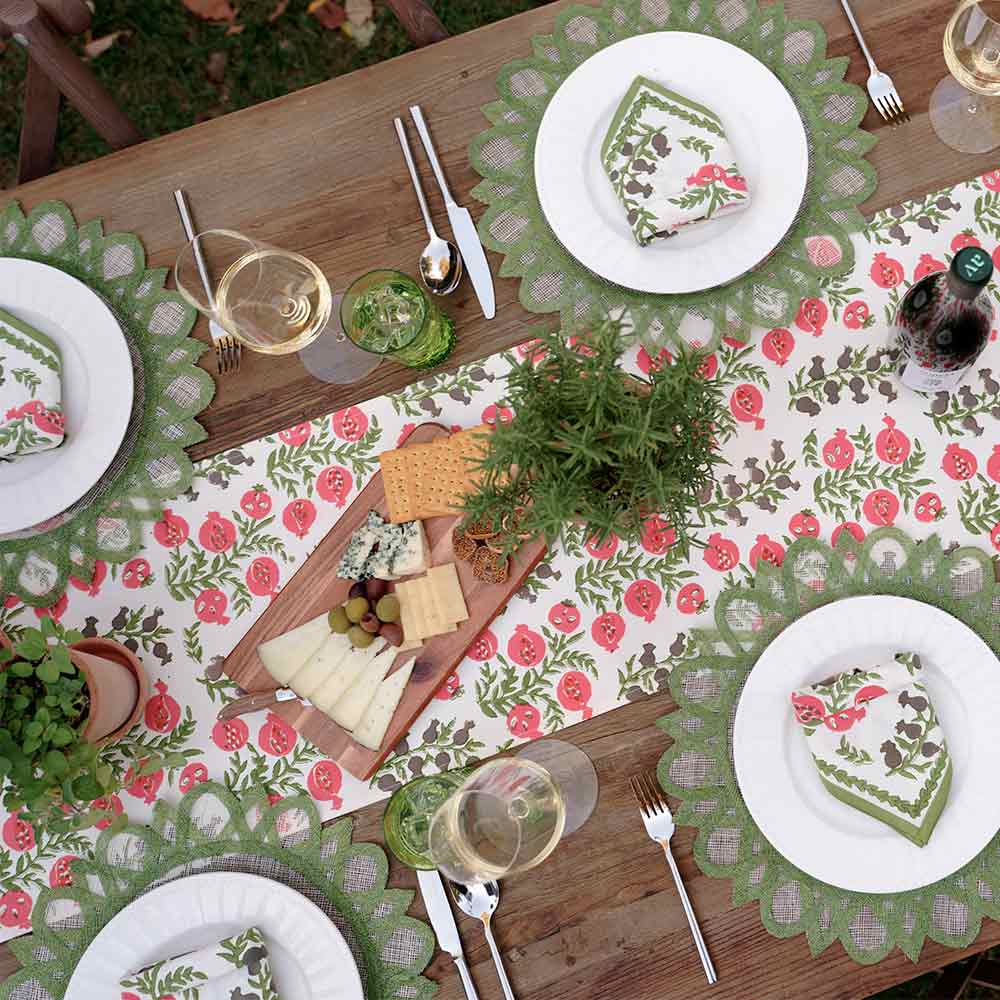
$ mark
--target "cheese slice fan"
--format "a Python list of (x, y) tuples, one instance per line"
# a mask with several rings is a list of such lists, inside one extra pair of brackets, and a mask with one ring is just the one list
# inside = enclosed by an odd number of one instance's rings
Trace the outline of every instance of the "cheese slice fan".
[(263, 643), (257, 647), (257, 654), (271, 677), (280, 685), (287, 685), (291, 678), (319, 648), (330, 633), (326, 612), (315, 618), (285, 633)]
[(363, 649), (351, 648), (345, 657), (337, 664), (336, 668), (310, 697), (313, 704), (327, 715), (342, 696), (356, 681), (375, 657), (384, 649), (386, 644), (384, 639), (376, 638), (371, 645)]
[(398, 651), (396, 647), (390, 646), (377, 655), (351, 687), (344, 693), (327, 715), (346, 730), (353, 730), (360, 721), (369, 704), (375, 696), (381, 682), (389, 671)]
[(374, 751), (379, 749), (401, 699), (417, 659), (411, 659), (398, 670), (381, 682), (375, 696), (367, 708), (360, 722), (353, 732), (353, 738), (362, 745)]
[(317, 650), (289, 680), (288, 684), (301, 698), (310, 698), (326, 679), (337, 668), (342, 658), (352, 649), (346, 634), (332, 633)]

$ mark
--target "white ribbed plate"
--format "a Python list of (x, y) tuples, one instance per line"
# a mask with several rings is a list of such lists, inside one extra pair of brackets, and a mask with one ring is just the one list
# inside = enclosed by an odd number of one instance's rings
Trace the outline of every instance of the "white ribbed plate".
[[(732, 740), (735, 770), (741, 793), (761, 832), (781, 854), (807, 874), (845, 890), (875, 893), (901, 892), (919, 888), (952, 874), (977, 855), (1000, 829), (1000, 801), (996, 777), (1000, 770), (1000, 741), (997, 737), (997, 720), (1000, 716), (1000, 663), (984, 641), (963, 623), (939, 609), (904, 597), (861, 596), (841, 600), (806, 614), (783, 631), (766, 649), (749, 674), (737, 708)], [(854, 666), (868, 669), (902, 651), (916, 652), (954, 763), (949, 799), (927, 845), (920, 848), (884, 824), (835, 799), (823, 787), (789, 700), (792, 691)]]
[(81, 959), (69, 983), (65, 1000), (94, 1000), (120, 996), (120, 979), (161, 960), (172, 958), (215, 943), (256, 925), (262, 932), (269, 951), (276, 990), (282, 1000), (365, 1000), (359, 974), (347, 943), (333, 923), (315, 904), (286, 885), (251, 874), (215, 872), (188, 876), (154, 889), (117, 914), (98, 934)]

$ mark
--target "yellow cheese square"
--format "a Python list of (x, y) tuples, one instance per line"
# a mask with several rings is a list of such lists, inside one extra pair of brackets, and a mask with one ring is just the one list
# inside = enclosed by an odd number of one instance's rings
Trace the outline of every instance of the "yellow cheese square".
[(451, 624), (467, 620), (469, 616), (455, 564), (449, 563), (433, 567), (426, 573), (435, 606), (439, 616), (444, 623)]

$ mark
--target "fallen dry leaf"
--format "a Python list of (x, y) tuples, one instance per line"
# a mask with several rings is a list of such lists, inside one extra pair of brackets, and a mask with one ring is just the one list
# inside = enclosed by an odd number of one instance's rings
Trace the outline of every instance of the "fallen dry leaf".
[(200, 18), (205, 20), (218, 21), (233, 21), (237, 13), (228, 0), (181, 0), (186, 9)]
[(244, 32), (246, 26), (243, 24), (233, 23), (228, 26), (225, 32), (225, 36), (233, 36), (238, 35)]
[(328, 0), (312, 0), (307, 9), (320, 23), (325, 29), (332, 30), (340, 28), (347, 20), (345, 11), (341, 4)]
[(279, 0), (274, 9), (268, 17), (268, 22), (272, 23), (282, 16), (288, 8), (290, 0)]
[(374, 21), (369, 21), (359, 25), (353, 25), (349, 22), (342, 25), (342, 30), (357, 46), (360, 49), (367, 48), (376, 32), (376, 26)]
[(220, 51), (214, 51), (209, 54), (205, 69), (206, 77), (213, 83), (220, 84), (224, 81), (227, 58), (227, 53)]
[(128, 37), (132, 32), (125, 30), (119, 30), (100, 37), (95, 39), (88, 37), (82, 49), (85, 60), (91, 60), (96, 58), (106, 51), (111, 48), (120, 37)]
[(374, 13), (373, 8), (373, 0), (345, 0), (344, 4), (344, 8), (347, 19), (353, 27), (359, 27), (369, 23), (373, 20)]

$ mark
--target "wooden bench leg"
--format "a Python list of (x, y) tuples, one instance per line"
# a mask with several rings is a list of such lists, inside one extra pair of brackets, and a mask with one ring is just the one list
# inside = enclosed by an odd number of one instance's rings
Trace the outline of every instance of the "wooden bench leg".
[(447, 38), (449, 34), (440, 20), (425, 0), (386, 0), (417, 47), (422, 47)]
[(23, 119), (17, 168), (17, 183), (22, 184), (46, 175), (51, 171), (53, 163), (61, 93), (58, 88), (33, 59), (29, 59), (25, 83)]

